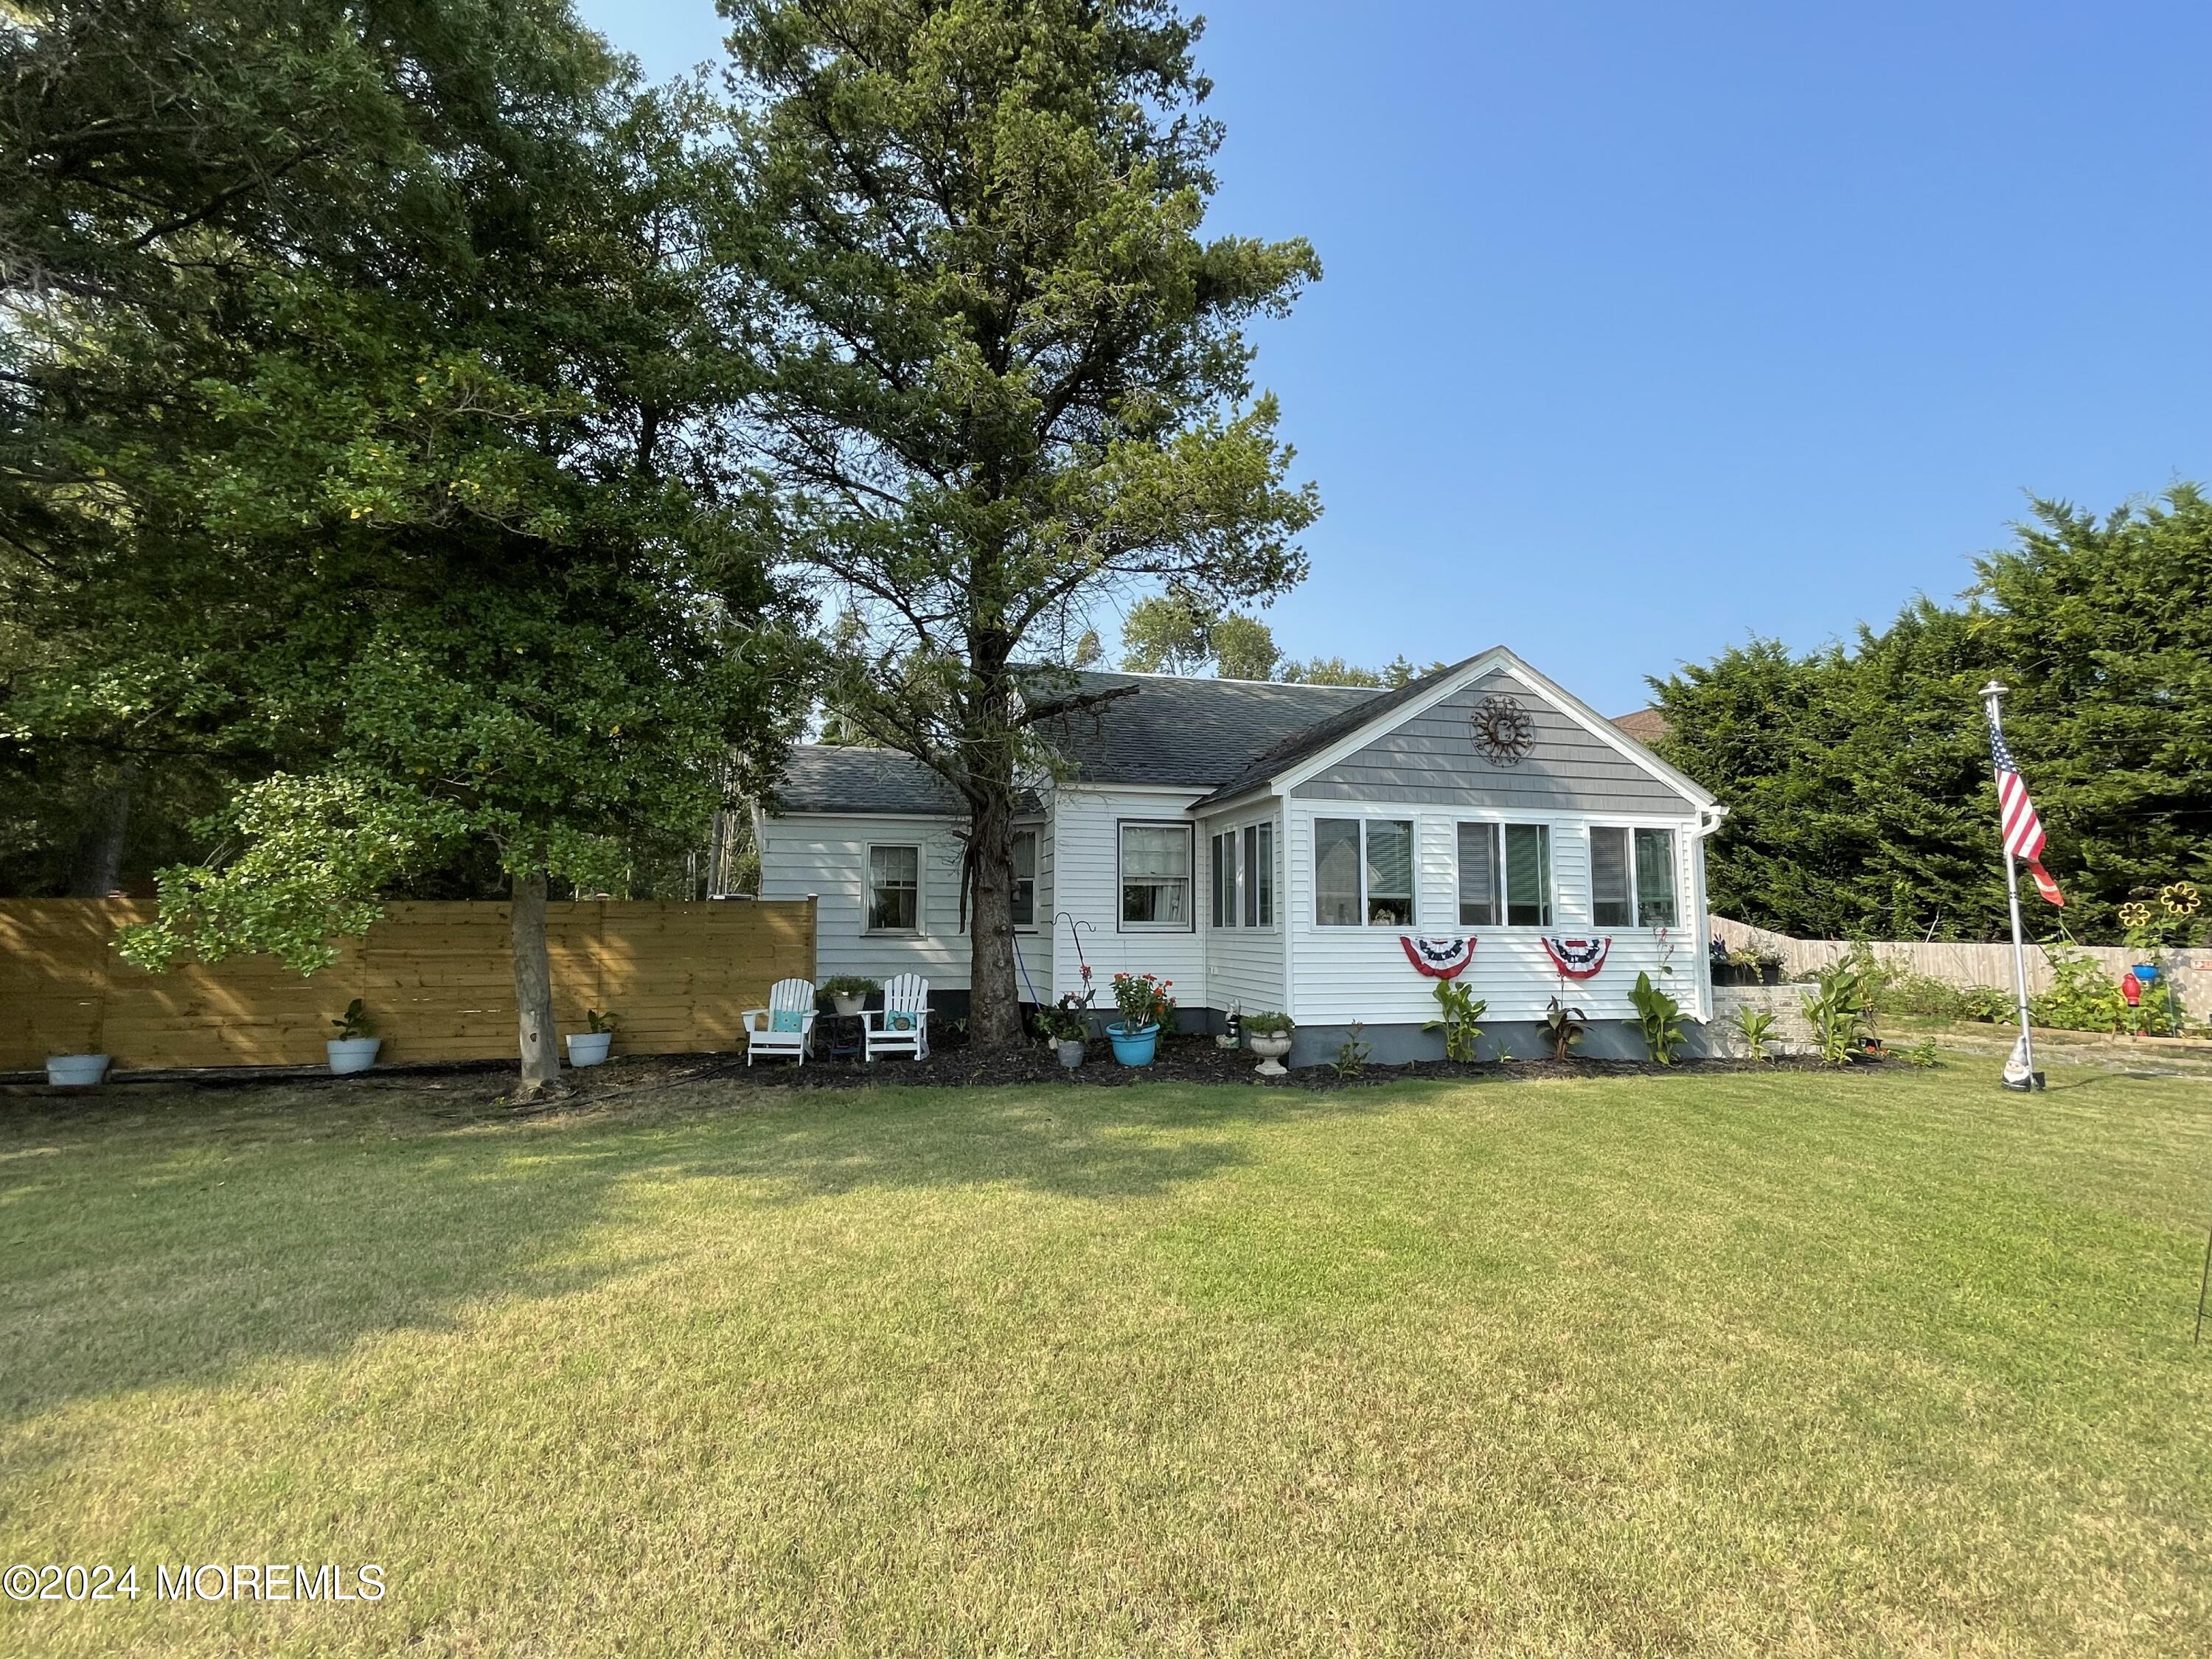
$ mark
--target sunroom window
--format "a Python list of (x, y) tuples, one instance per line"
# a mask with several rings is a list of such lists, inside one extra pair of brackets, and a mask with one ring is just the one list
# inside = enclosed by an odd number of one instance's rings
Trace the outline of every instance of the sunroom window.
[(1545, 825), (1508, 823), (1504, 830), (1507, 926), (1549, 927), (1552, 917), (1552, 870), (1549, 827)]
[(1636, 882), (1638, 925), (1650, 927), (1678, 926), (1674, 839), (1673, 831), (1662, 829), (1637, 829), (1634, 833)]
[(1668, 830), (1596, 826), (1590, 830), (1593, 921), (1601, 927), (1673, 927), (1678, 924), (1674, 832)]
[(1315, 820), (1316, 921), (1318, 926), (1410, 926), (1414, 914), (1412, 821), (1318, 818)]

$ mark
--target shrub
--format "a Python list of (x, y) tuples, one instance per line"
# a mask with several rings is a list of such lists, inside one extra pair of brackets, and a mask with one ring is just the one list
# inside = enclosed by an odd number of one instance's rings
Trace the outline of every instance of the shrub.
[(1852, 1054), (1873, 1031), (1868, 1017), (1869, 992), (1868, 976), (1860, 963), (1850, 958), (1830, 965), (1816, 976), (1814, 993), (1803, 1000), (1803, 1008), (1821, 1059), (1830, 1066), (1847, 1066)]
[(1270, 1036), (1291, 1035), (1295, 1029), (1294, 1022), (1287, 1014), (1272, 1011), (1261, 1011), (1242, 1016), (1243, 1029), (1249, 1036)]
[(2086, 956), (2062, 947), (2047, 953), (2054, 975), (2054, 984), (2030, 1000), (2030, 1018), (2034, 1024), (2056, 1029), (2099, 1032), (2118, 1032), (2128, 1029), (2130, 1013), (2116, 981)]
[(1641, 972), (1629, 994), (1637, 1012), (1649, 1059), (1662, 1066), (1673, 1065), (1687, 1037), (1680, 1019), (1680, 1006), (1677, 1000), (1653, 986), (1647, 972)]

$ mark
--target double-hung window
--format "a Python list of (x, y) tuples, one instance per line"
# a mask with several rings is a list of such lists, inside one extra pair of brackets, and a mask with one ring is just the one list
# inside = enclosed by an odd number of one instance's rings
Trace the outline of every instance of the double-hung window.
[(1039, 835), (1036, 830), (1017, 830), (1013, 836), (1013, 884), (1011, 904), (1012, 925), (1018, 928), (1034, 928), (1036, 925), (1037, 866)]
[(1671, 830), (1594, 826), (1590, 831), (1593, 918), (1595, 926), (1673, 927), (1678, 925), (1674, 837)]
[(1314, 822), (1316, 926), (1411, 926), (1414, 917), (1413, 824), (1407, 820), (1317, 818)]
[(1216, 928), (1272, 927), (1274, 924), (1274, 825), (1268, 822), (1225, 831), (1211, 836), (1212, 922)]
[(1457, 826), (1459, 921), (1462, 927), (1488, 926), (1549, 927), (1553, 914), (1550, 830), (1546, 824), (1462, 823)]
[(915, 845), (872, 844), (868, 848), (869, 875), (866, 931), (872, 933), (919, 933), (921, 849)]
[(1193, 925), (1191, 899), (1194, 830), (1188, 825), (1122, 823), (1119, 827), (1120, 926), (1123, 931), (1188, 931)]

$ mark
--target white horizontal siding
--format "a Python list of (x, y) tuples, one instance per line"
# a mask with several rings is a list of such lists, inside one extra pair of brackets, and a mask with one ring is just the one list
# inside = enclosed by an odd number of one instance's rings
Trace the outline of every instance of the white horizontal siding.
[[(1199, 827), (1200, 927), (1206, 940), (1206, 986), (1210, 1006), (1224, 1011), (1234, 1002), (1247, 1012), (1284, 1010), (1287, 999), (1285, 982), (1284, 853), (1278, 802), (1269, 799), (1258, 808), (1249, 807), (1202, 821)], [(1261, 823), (1274, 825), (1274, 921), (1271, 927), (1215, 928), (1212, 925), (1212, 836)]]
[[(1457, 937), (1471, 931), (1478, 939), (1474, 962), (1464, 976), (1494, 1021), (1540, 1018), (1554, 994), (1595, 1020), (1633, 1018), (1628, 992), (1641, 969), (1698, 1018), (1709, 1017), (1710, 991), (1703, 933), (1701, 848), (1694, 837), (1695, 819), (1598, 814), (1485, 812), (1455, 806), (1292, 800), (1288, 805), (1289, 921), (1293, 1017), (1302, 1024), (1418, 1024), (1435, 1017), (1434, 981), (1417, 973), (1404, 955), (1401, 933)], [(1677, 908), (1684, 921), (1662, 940), (1652, 928), (1610, 928), (1613, 947), (1601, 974), (1589, 981), (1562, 981), (1540, 941), (1545, 933), (1571, 938), (1592, 934), (1588, 830), (1594, 823), (1668, 828), (1675, 831)], [(1313, 819), (1362, 817), (1414, 820), (1418, 865), (1415, 922), (1412, 927), (1323, 928), (1314, 924)], [(1552, 826), (1555, 921), (1549, 929), (1499, 927), (1462, 929), (1457, 921), (1456, 824), (1481, 820), (1543, 823)]]
[[(961, 822), (951, 818), (795, 815), (766, 818), (762, 827), (761, 888), (763, 899), (818, 897), (817, 951), (818, 977), (854, 974), (881, 981), (906, 971), (923, 974), (935, 989), (968, 989), (970, 984), (970, 941), (960, 925)], [(920, 936), (870, 934), (865, 931), (870, 844), (916, 845), (922, 848)], [(1050, 983), (1051, 827), (1040, 824), (1038, 883), (1039, 928), (1017, 935), (1020, 955), (1040, 994)]]
[[(1151, 972), (1176, 981), (1171, 994), (1180, 1006), (1208, 1006), (1204, 934), (1199, 927), (1206, 872), (1203, 847), (1185, 811), (1199, 791), (1062, 791), (1056, 795), (1053, 809), (1054, 908), (1091, 925), (1080, 933), (1081, 953), (1092, 969), (1098, 1009), (1111, 1008), (1111, 976), (1116, 972)], [(1189, 824), (1194, 837), (1193, 927), (1187, 932), (1120, 930), (1117, 825), (1125, 819)], [(1053, 995), (1082, 992), (1083, 986), (1067, 922), (1058, 922), (1052, 936)]]

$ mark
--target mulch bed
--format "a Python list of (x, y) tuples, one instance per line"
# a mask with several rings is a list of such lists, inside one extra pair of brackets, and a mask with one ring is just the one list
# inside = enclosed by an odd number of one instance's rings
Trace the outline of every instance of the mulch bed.
[(1151, 1066), (1133, 1067), (1116, 1064), (1105, 1041), (1092, 1042), (1085, 1065), (1072, 1072), (1061, 1067), (1053, 1050), (1036, 1045), (989, 1055), (960, 1048), (937, 1048), (926, 1061), (888, 1058), (874, 1064), (811, 1060), (802, 1067), (781, 1060), (763, 1060), (741, 1073), (750, 1082), (796, 1088), (834, 1089), (882, 1085), (909, 1086), (983, 1086), (1049, 1083), (1101, 1088), (1162, 1083), (1266, 1085), (1327, 1091), (1414, 1079), (1521, 1081), (1552, 1078), (1820, 1068), (1817, 1061), (1779, 1058), (1759, 1065), (1728, 1059), (1687, 1060), (1663, 1067), (1648, 1061), (1576, 1058), (1565, 1062), (1539, 1060), (1465, 1064), (1436, 1060), (1392, 1066), (1370, 1063), (1355, 1078), (1340, 1077), (1330, 1065), (1300, 1067), (1279, 1078), (1260, 1077), (1255, 1055), (1242, 1050), (1221, 1050), (1206, 1036), (1165, 1038)]

